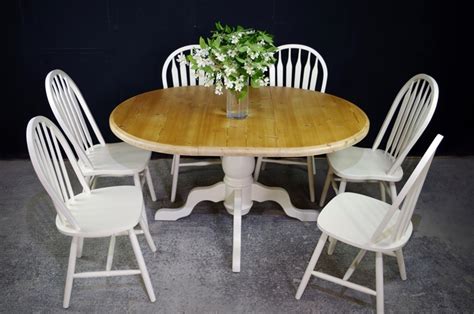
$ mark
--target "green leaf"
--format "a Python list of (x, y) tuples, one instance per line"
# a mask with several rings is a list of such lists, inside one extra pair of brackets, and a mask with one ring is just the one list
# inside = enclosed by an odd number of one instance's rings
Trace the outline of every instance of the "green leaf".
[(238, 99), (239, 101), (245, 98), (248, 93), (248, 86), (244, 86), (240, 93), (239, 92)]
[(219, 48), (221, 44), (222, 38), (223, 37), (218, 36), (220, 37), (217, 37), (214, 41), (214, 46), (217, 48)]
[(254, 88), (259, 88), (260, 86), (258, 82), (256, 77), (252, 77), (251, 82), (251, 86)]
[(207, 46), (206, 42), (203, 37), (200, 37), (199, 42), (201, 48), (203, 49), (208, 48), (208, 44)]
[(203, 66), (202, 70), (207, 73), (212, 73), (210, 74), (214, 73), (214, 72), (213, 68), (208, 65), (204, 67)]
[(191, 55), (187, 55), (186, 58), (189, 62), (194, 63), (195, 63), (194, 57)]
[(215, 23), (215, 26), (218, 31), (223, 31), (224, 28), (223, 27), (220, 22), (221, 21), (219, 21)]

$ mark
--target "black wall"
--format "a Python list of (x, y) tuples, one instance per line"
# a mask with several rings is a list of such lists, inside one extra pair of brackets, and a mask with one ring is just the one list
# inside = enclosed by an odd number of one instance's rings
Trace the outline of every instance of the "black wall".
[(471, 139), (473, 120), (472, 100), (467, 97), (470, 91), (460, 76), (466, 66), (458, 45), (464, 22), (457, 1), (365, 1), (361, 0), (311, 1), (268, 0), (260, 1), (204, 1), (200, 0), (162, 1), (93, 0), (84, 1), (45, 0), (41, 1), (18, 0), (9, 3), (6, 13), (7, 46), (3, 53), (5, 86), (0, 125), (3, 138), (0, 157), (26, 157), (25, 129), (28, 120), (35, 115), (44, 115), (53, 118), (44, 90), (44, 78), (51, 69), (62, 68), (78, 83), (107, 141), (116, 141), (108, 126), (108, 115), (118, 103), (136, 94), (161, 87), (161, 70), (163, 62), (169, 53), (180, 46), (197, 42), (199, 36), (208, 36), (215, 21), (265, 30), (274, 35), (275, 44), (298, 43), (309, 45), (319, 51), (327, 62), (329, 71), (328, 92), (350, 100), (362, 108), (371, 120), (371, 130), (361, 145), (370, 146), (399, 88), (413, 75), (422, 72), (429, 74), (437, 80), (440, 88), (440, 97), (437, 110), (431, 123), (412, 153), (417, 155), (422, 153), (437, 133), (445, 134), (445, 140), (439, 151), (439, 155), (470, 155), (474, 153), (474, 145)]

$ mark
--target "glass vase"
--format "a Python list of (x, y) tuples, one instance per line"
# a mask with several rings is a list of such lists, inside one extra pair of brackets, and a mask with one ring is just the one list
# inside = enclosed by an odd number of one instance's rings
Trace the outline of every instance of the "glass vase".
[(249, 98), (249, 93), (247, 92), (245, 96), (240, 99), (238, 97), (236, 94), (229, 90), (226, 90), (226, 98), (227, 118), (236, 119), (244, 119), (248, 116)]

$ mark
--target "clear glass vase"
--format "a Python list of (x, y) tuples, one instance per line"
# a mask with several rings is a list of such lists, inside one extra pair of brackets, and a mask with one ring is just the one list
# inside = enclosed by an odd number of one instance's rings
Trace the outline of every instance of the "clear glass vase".
[(239, 99), (238, 96), (228, 89), (226, 92), (226, 102), (227, 114), (227, 118), (238, 119), (245, 119), (248, 115), (249, 99), (249, 95), (248, 91), (243, 98)]

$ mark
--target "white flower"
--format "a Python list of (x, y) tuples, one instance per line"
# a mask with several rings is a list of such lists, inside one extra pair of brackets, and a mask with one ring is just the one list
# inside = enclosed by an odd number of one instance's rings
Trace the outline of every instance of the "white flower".
[(258, 86), (268, 86), (269, 84), (269, 79), (270, 78), (266, 77), (263, 79), (258, 79), (257, 82)]
[(197, 57), (196, 60), (197, 66), (203, 68), (201, 67), (205, 67), (208, 63), (208, 60), (204, 59), (200, 57)]
[(209, 55), (209, 51), (208, 48), (203, 48), (205, 49), (199, 48), (197, 48), (195, 52), (194, 56), (199, 57), (205, 58)]
[(233, 49), (230, 49), (227, 53), (229, 57), (233, 58), (237, 55), (237, 51)]
[(258, 59), (259, 53), (260, 52), (256, 51), (254, 52), (250, 52), (250, 53), (249, 55), (252, 60), (256, 59), (257, 57)]
[(251, 65), (247, 63), (247, 64), (244, 65), (244, 68), (247, 74), (251, 76), (252, 75), (256, 72), (254, 70), (252, 66), (253, 65)]
[(223, 87), (222, 82), (218, 81), (216, 83), (215, 90), (215, 94), (220, 95), (224, 94), (223, 93)]
[(239, 36), (235, 35), (232, 35), (231, 38), (231, 43), (233, 44), (237, 44), (239, 40)]
[(215, 55), (217, 60), (221, 62), (223, 62), (225, 59), (225, 54), (218, 52), (214, 52), (214, 56)]
[(237, 92), (240, 92), (243, 88), (244, 86), (243, 82), (236, 82), (234, 87)]
[(224, 77), (224, 84), (227, 89), (233, 89), (234, 87), (234, 82), (229, 79), (230, 78)]
[(267, 62), (271, 60), (273, 56), (273, 52), (266, 52), (268, 53), (264, 53), (263, 56), (264, 61)]
[(185, 64), (187, 65), (188, 63), (185, 56), (183, 55), (185, 54), (180, 53), (182, 54), (179, 54), (176, 60), (177, 62), (181, 64)]
[(257, 64), (257, 69), (263, 72), (264, 73), (268, 71), (268, 67), (260, 64), (258, 66)]
[(224, 72), (226, 76), (229, 76), (237, 71), (236, 70), (234, 67), (229, 67), (231, 66), (224, 65)]

